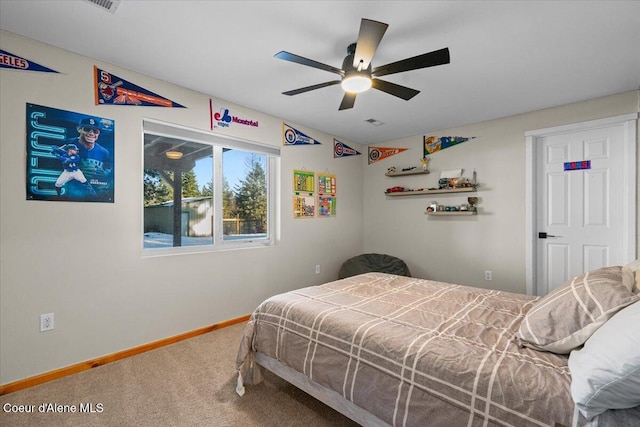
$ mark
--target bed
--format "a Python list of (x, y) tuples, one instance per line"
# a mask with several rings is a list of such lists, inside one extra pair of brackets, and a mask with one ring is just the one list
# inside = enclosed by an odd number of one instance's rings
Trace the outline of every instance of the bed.
[[(640, 423), (640, 408), (612, 409), (587, 420), (572, 398), (572, 377), (569, 367), (569, 354), (540, 350), (540, 341), (525, 342), (523, 321), (534, 311), (540, 316), (548, 316), (533, 309), (540, 306), (541, 298), (383, 273), (373, 272), (296, 290), (269, 298), (255, 310), (246, 326), (237, 356), (238, 382), (236, 391), (242, 396), (246, 385), (262, 382), (262, 369), (268, 369), (362, 425), (371, 426), (540, 426), (633, 425), (626, 422)], [(606, 304), (619, 306), (616, 310), (607, 308), (607, 319), (639, 300), (630, 288), (623, 302), (607, 300)]]

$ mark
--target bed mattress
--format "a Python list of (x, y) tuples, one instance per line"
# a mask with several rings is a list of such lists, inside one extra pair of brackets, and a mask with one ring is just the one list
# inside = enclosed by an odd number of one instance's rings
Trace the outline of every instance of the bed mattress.
[(497, 425), (527, 426), (582, 425), (570, 395), (571, 377), (565, 356), (520, 347), (515, 336), (523, 317), (536, 301), (536, 297), (381, 273), (368, 273), (316, 286), (304, 288), (269, 298), (256, 309), (247, 325), (238, 354), (237, 365), (246, 383), (254, 382), (257, 377), (247, 374), (253, 362), (253, 352), (259, 352), (306, 376), (387, 423), (396, 426), (474, 426)]

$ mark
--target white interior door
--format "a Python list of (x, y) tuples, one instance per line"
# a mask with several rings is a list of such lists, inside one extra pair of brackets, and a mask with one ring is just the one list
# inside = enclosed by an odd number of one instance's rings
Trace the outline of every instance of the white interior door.
[(535, 261), (532, 267), (535, 280), (532, 292), (542, 296), (576, 275), (605, 266), (625, 264), (631, 260), (630, 254), (635, 254), (635, 167), (630, 167), (628, 156), (633, 151), (633, 166), (635, 163), (635, 140), (629, 145), (629, 126), (619, 123), (588, 128), (564, 129), (532, 138), (534, 163), (533, 169), (534, 191), (532, 229), (533, 233), (532, 254)]

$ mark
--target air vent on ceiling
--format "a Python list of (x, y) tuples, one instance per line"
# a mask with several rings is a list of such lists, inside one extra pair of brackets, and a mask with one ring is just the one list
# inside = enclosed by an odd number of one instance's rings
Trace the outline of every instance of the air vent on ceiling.
[(84, 0), (112, 13), (116, 13), (116, 10), (121, 2), (121, 0)]
[(385, 124), (377, 119), (371, 118), (366, 120), (365, 121), (375, 126), (379, 126)]

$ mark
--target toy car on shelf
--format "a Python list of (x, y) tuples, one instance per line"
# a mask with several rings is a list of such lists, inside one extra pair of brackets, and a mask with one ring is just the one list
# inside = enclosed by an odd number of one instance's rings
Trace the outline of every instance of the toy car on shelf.
[(401, 192), (405, 191), (405, 188), (400, 186), (397, 186), (389, 188), (384, 192), (388, 193)]

